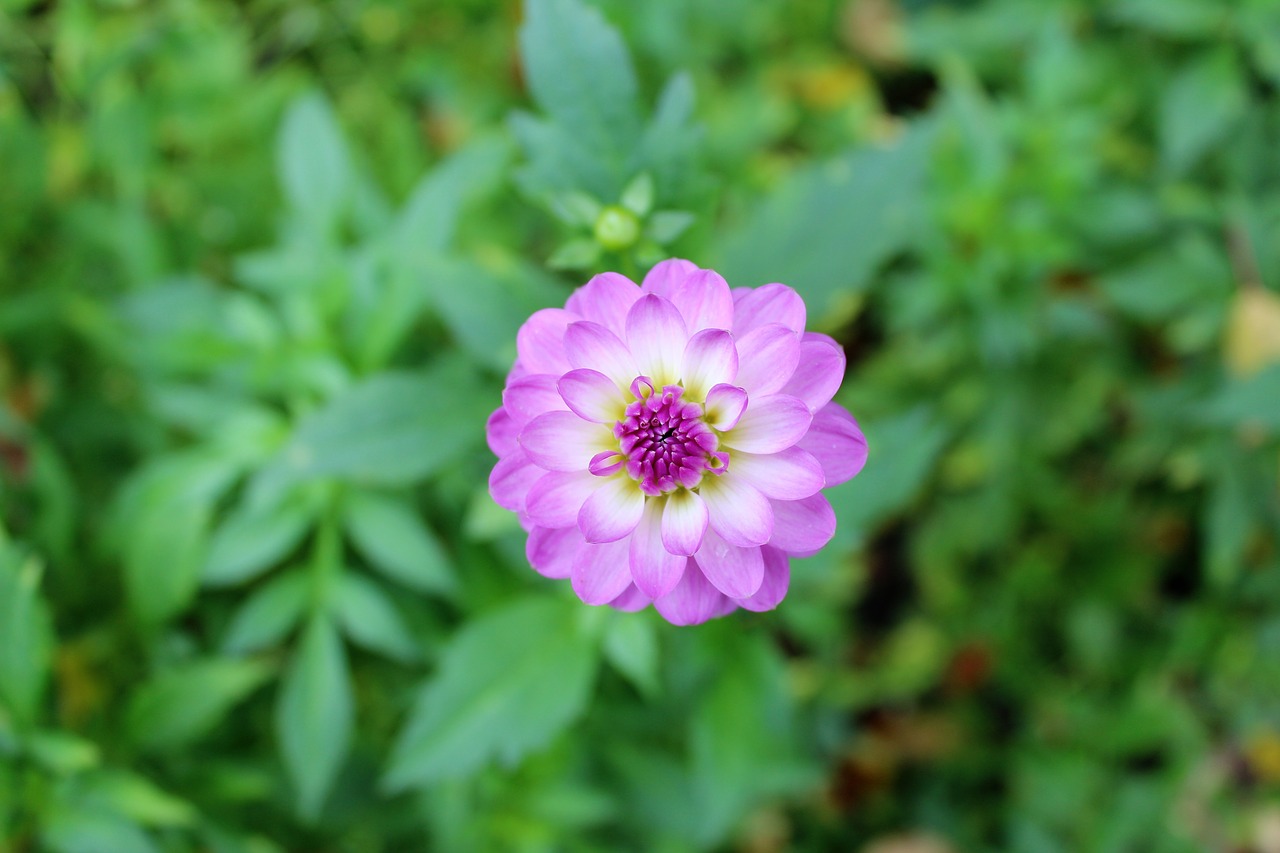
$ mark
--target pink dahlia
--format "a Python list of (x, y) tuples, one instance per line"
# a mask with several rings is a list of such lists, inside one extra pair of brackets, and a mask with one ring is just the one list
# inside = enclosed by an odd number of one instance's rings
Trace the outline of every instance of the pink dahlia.
[(494, 500), (518, 514), (528, 532), (528, 562), (545, 577), (568, 579), (584, 603), (635, 611), (652, 603), (665, 619), (680, 626), (699, 623), (739, 608), (771, 610), (784, 598), (789, 582), (789, 557), (813, 555), (832, 538), (837, 521), (821, 490), (854, 477), (866, 460), (867, 444), (853, 416), (831, 400), (843, 378), (846, 358), (832, 338), (804, 330), (806, 309), (797, 292), (782, 284), (731, 290), (720, 275), (683, 260), (668, 260), (654, 267), (639, 286), (616, 272), (597, 275), (569, 298), (564, 309), (545, 309), (533, 314), (517, 334), (518, 355), (503, 393), (503, 404), (487, 422), (488, 443), (499, 459), (489, 479)]

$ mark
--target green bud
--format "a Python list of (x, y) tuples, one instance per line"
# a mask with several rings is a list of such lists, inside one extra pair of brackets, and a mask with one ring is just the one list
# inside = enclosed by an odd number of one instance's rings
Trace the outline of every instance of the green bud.
[(612, 205), (603, 209), (597, 218), (594, 227), (594, 237), (601, 246), (612, 251), (620, 251), (633, 245), (641, 233), (640, 221), (634, 213), (620, 206)]

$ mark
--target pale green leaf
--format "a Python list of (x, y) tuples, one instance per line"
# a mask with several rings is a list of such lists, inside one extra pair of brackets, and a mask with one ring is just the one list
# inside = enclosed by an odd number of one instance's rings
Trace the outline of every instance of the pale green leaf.
[(356, 548), (372, 566), (387, 576), (420, 592), (433, 593), (450, 593), (456, 589), (456, 581), (449, 566), (448, 559), (436, 535), (406, 501), (369, 491), (354, 491), (348, 494), (344, 506), (344, 524)]
[(421, 647), (409, 631), (395, 606), (384, 590), (375, 582), (358, 574), (349, 572), (341, 576), (334, 600), (334, 615), (340, 629), (353, 642), (369, 651), (403, 662), (411, 662), (421, 657)]
[(310, 589), (308, 576), (299, 571), (290, 571), (272, 579), (251, 594), (237, 610), (228, 628), (222, 643), (223, 652), (230, 655), (245, 654), (273, 646), (283, 640), (297, 625), (306, 609)]
[(155, 676), (142, 685), (129, 703), (127, 720), (130, 733), (134, 741), (146, 749), (165, 749), (187, 744), (202, 738), (216, 728), (233, 708), (245, 699), (272, 675), (272, 666), (264, 661), (211, 658), (180, 664)]
[(0, 700), (17, 722), (27, 725), (35, 721), (49, 674), (53, 639), (50, 614), (39, 590), (41, 567), (33, 558), (25, 558), (14, 548), (0, 544)]
[(643, 613), (617, 613), (609, 621), (604, 634), (603, 645), (604, 654), (609, 663), (646, 695), (656, 694), (658, 687), (658, 644), (653, 622)]
[(285, 194), (295, 211), (307, 220), (322, 228), (331, 228), (349, 205), (353, 182), (352, 168), (342, 132), (327, 100), (320, 93), (312, 93), (294, 101), (285, 116), (278, 143), (277, 154), (278, 167)]
[(444, 652), (438, 673), (426, 683), (393, 752), (384, 784), (394, 792), (440, 780), (465, 776), (494, 759), (511, 765), (559, 734), (584, 710), (597, 666), (597, 648), (579, 625), (579, 608), (557, 601), (526, 600), (488, 614), (468, 624)]
[(310, 508), (296, 501), (287, 501), (278, 505), (244, 503), (223, 521), (211, 538), (201, 580), (206, 586), (217, 587), (241, 584), (267, 571), (297, 547), (310, 528), (312, 519)]

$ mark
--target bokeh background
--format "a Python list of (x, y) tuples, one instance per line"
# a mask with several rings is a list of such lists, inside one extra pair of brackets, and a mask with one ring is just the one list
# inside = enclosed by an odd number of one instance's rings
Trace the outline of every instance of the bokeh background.
[[(3, 0), (0, 24), (0, 852), (355, 851), (865, 851), (871, 853), (1280, 850), (1280, 5), (1272, 0), (572, 0), (306, 3), (293, 0)], [(673, 254), (719, 269), (736, 286), (785, 281), (806, 296), (811, 324), (844, 342), (850, 366), (840, 400), (864, 423), (872, 453), (865, 472), (831, 493), (841, 528), (824, 554), (794, 564), (791, 594), (777, 611), (676, 630), (655, 617), (589, 609), (527, 568), (517, 522), (488, 499), (484, 431), (524, 317), (607, 268), (635, 275)]]

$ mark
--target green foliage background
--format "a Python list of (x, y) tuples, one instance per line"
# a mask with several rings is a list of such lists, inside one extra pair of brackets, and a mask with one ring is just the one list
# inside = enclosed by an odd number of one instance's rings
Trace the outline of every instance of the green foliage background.
[[(0, 852), (351, 851), (1275, 851), (1280, 798), (1280, 5), (1270, 0), (703, 0), (475, 2), (2, 1), (0, 20)], [(851, 365), (840, 399), (865, 423), (872, 454), (864, 474), (832, 492), (841, 530), (823, 555), (794, 563), (792, 592), (778, 611), (676, 630), (655, 617), (589, 609), (527, 568), (517, 522), (487, 499), (483, 420), (496, 403), (521, 320), (605, 268), (636, 275), (670, 254), (718, 268), (737, 286), (786, 281), (806, 296), (812, 323), (845, 342)]]

